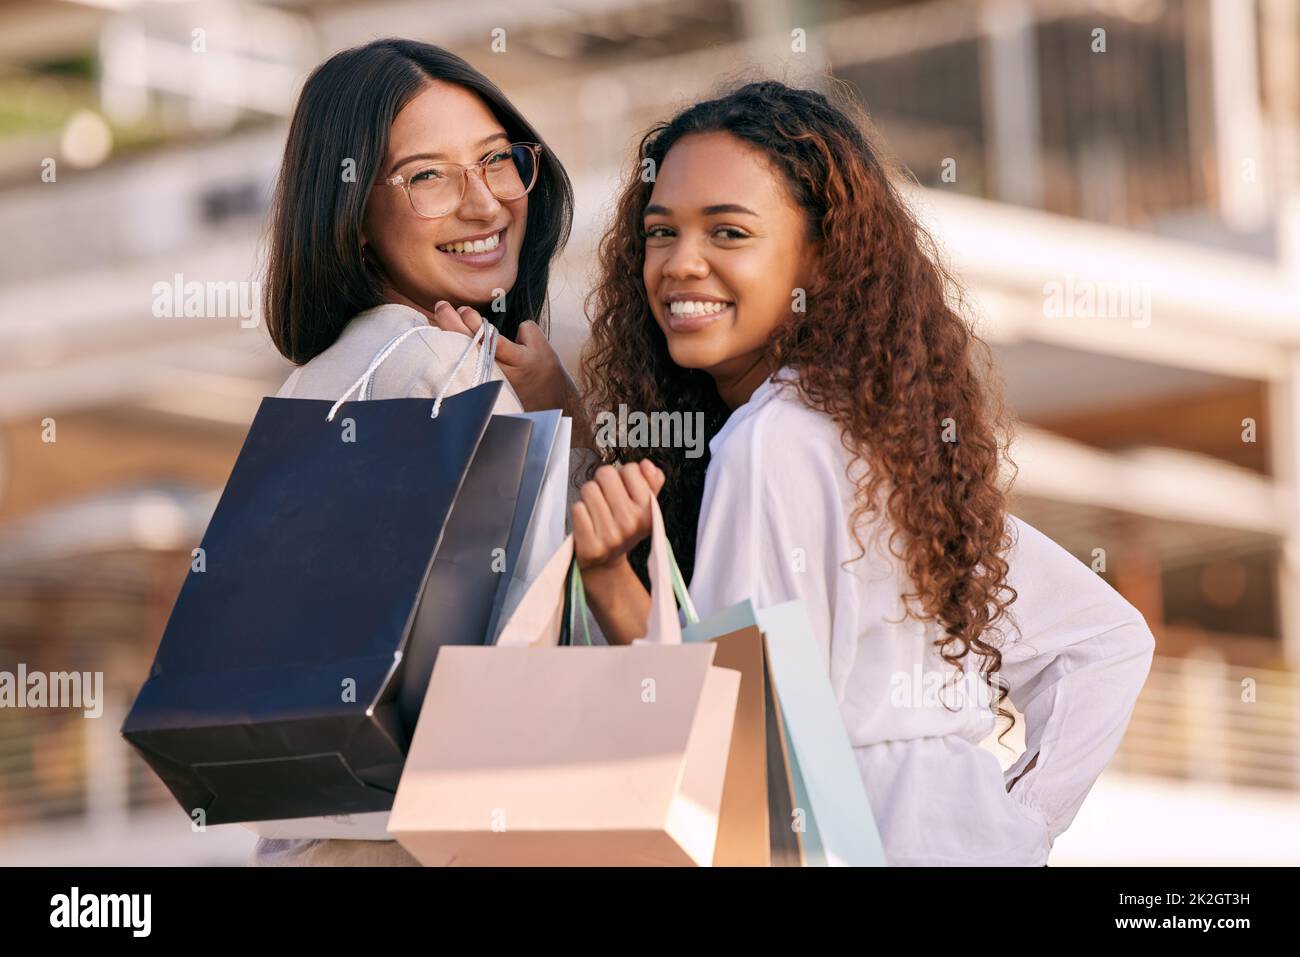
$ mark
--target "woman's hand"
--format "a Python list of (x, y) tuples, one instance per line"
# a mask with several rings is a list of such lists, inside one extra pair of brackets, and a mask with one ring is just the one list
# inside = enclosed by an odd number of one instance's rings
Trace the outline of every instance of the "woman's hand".
[(626, 644), (646, 634), (651, 599), (627, 559), (627, 552), (650, 534), (652, 517), (650, 503), (664, 485), (664, 472), (647, 460), (615, 466), (605, 465), (596, 471), (594, 480), (586, 483), (580, 491), (581, 501), (573, 505), (571, 510), (575, 554), (582, 576), (589, 604), (607, 641), (612, 644)]
[(580, 570), (586, 572), (626, 560), (627, 552), (651, 533), (651, 499), (657, 496), (664, 483), (664, 473), (648, 459), (619, 466), (605, 465), (596, 470), (594, 480), (584, 484), (580, 491), (581, 501), (573, 505), (571, 509), (575, 551)]
[[(577, 389), (546, 336), (535, 322), (527, 321), (520, 325), (516, 342), (502, 335), (498, 338), (496, 360), (519, 399), (525, 411), (560, 409), (571, 416), (576, 412)], [(440, 329), (472, 336), (478, 332), (483, 320), (477, 311), (467, 306), (456, 308), (441, 300), (433, 311), (434, 324)]]

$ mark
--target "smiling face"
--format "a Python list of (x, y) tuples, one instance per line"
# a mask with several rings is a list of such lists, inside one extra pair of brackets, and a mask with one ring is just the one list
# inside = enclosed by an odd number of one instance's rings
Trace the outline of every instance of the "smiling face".
[(818, 251), (809, 238), (808, 216), (792, 199), (786, 181), (760, 150), (725, 132), (686, 135), (670, 148), (661, 165), (643, 220), (646, 234), (643, 279), (653, 315), (665, 335), (671, 357), (678, 365), (710, 372), (727, 404), (737, 406), (771, 372), (760, 362), (773, 329), (790, 316), (795, 289), (806, 288)]
[(452, 212), (432, 220), (417, 215), (403, 188), (384, 184), (389, 177), (401, 174), (407, 181), (419, 177), (431, 164), (449, 162), (470, 165), (511, 142), (508, 135), (486, 104), (473, 92), (453, 84), (432, 80), (399, 112), (390, 129), (388, 150), (368, 202), (363, 223), (363, 237), (384, 273), (388, 301), (408, 304), (428, 314), (439, 300), (483, 309), (493, 301), (495, 289), (509, 291), (515, 283), (523, 237), (527, 226), (528, 196), (506, 202), (496, 198), (476, 171), (468, 176), (462, 201)]

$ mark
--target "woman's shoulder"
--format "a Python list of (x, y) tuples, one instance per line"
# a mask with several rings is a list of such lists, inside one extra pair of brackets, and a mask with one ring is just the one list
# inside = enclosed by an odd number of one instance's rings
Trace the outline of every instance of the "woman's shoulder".
[(800, 393), (796, 373), (783, 369), (760, 386), (747, 403), (736, 410), (715, 439), (711, 452), (714, 458), (740, 456), (772, 460), (842, 458), (841, 428), (828, 414), (809, 405)]
[(404, 366), (426, 367), (432, 362), (449, 367), (458, 359), (468, 344), (466, 336), (432, 326), (425, 315), (412, 307), (394, 303), (387, 303), (360, 313), (349, 322), (337, 342), (316, 358), (321, 360), (332, 352), (339, 353), (349, 366), (360, 366), (359, 375), (388, 347), (393, 347), (381, 368), (393, 372)]
[(840, 426), (826, 413), (807, 405), (794, 382), (787, 378), (767, 381), (751, 398), (750, 403), (737, 409), (711, 443), (709, 472), (717, 487), (734, 489), (736, 493), (793, 500), (811, 495), (823, 500), (851, 502), (856, 490), (850, 475), (857, 475), (854, 457), (843, 446)]
[(335, 398), (364, 371), (386, 341), (408, 329), (417, 327), (418, 311), (406, 306), (386, 303), (358, 313), (351, 318), (334, 341), (306, 362), (294, 368), (277, 393), (277, 397), (320, 399)]
[(394, 398), (425, 394), (432, 385), (444, 382), (469, 342), (465, 336), (429, 325), (427, 318), (416, 309), (402, 304), (386, 303), (359, 313), (347, 324), (337, 340), (316, 356), (293, 371), (277, 393), (279, 397), (337, 399), (391, 345), (392, 350), (375, 370), (370, 392), (373, 398)]

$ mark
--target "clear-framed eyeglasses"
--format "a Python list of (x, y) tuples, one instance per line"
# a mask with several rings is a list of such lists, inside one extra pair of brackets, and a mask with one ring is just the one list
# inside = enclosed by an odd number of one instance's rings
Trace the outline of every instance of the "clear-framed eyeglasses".
[(491, 193), (500, 201), (515, 201), (527, 194), (536, 183), (542, 145), (535, 143), (516, 143), (494, 149), (477, 163), (467, 165), (447, 162), (434, 163), (417, 169), (409, 175), (395, 175), (386, 179), (383, 184), (404, 188), (415, 213), (424, 218), (438, 218), (454, 211), (464, 198), (468, 175), (472, 171), (478, 171)]

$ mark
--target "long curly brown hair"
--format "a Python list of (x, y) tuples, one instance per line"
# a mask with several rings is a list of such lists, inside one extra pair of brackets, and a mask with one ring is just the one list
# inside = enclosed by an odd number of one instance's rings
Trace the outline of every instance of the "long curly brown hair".
[[(592, 336), (581, 363), (589, 409), (704, 412), (707, 440), (729, 416), (708, 373), (676, 366), (651, 311), (642, 276), (645, 243), (641, 221), (654, 184), (642, 171), (659, 169), (672, 145), (686, 135), (725, 132), (762, 150), (783, 175), (792, 196), (807, 214), (811, 239), (821, 243), (820, 269), (806, 296), (806, 309), (781, 322), (769, 342), (771, 368), (794, 367), (800, 400), (840, 424), (843, 446), (869, 468), (850, 470), (859, 491), (852, 532), (863, 557), (860, 526), (867, 513), (879, 510), (879, 491), (888, 485), (889, 550), (903, 563), (915, 589), (902, 596), (907, 615), (939, 623), (944, 636), (935, 642), (944, 661), (959, 669), (971, 650), (983, 657), (982, 676), (994, 688), (999, 714), (1015, 721), (1004, 707), (1000, 627), (1017, 595), (1006, 581), (1011, 534), (998, 470), (1010, 437), (1004, 405), (987, 346), (964, 319), (962, 294), (894, 184), (899, 172), (885, 160), (870, 122), (849, 95), (837, 89), (836, 102), (818, 92), (768, 81), (749, 83), (721, 97), (696, 104), (646, 132), (599, 249), (599, 278), (588, 300)], [(603, 448), (606, 463), (650, 457), (667, 475), (660, 497), (669, 538), (688, 578), (693, 568), (696, 527), (709, 457), (687, 458), (681, 448)], [(639, 574), (644, 574), (645, 542), (632, 555)]]

